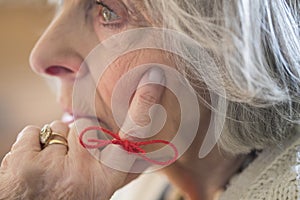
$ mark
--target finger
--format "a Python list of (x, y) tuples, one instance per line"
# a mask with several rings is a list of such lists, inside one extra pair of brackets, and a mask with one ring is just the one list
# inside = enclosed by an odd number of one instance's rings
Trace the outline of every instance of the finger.
[[(149, 115), (149, 111), (151, 107), (159, 102), (163, 93), (164, 89), (163, 85), (165, 81), (164, 72), (158, 68), (152, 68), (144, 74), (140, 82), (137, 90), (134, 96), (128, 112), (128, 116), (123, 125), (121, 129), (120, 136), (127, 139), (132, 140), (137, 140), (148, 136), (147, 130), (142, 130), (141, 132), (140, 126), (148, 125), (151, 121)], [(136, 154), (129, 153), (122, 148), (121, 146), (117, 145), (110, 145), (101, 152), (101, 162), (107, 166), (113, 169), (124, 172), (142, 172), (145, 168), (145, 166), (134, 166), (138, 157)], [(134, 135), (130, 133), (135, 133)]]
[(11, 150), (14, 151), (33, 151), (37, 152), (41, 151), (41, 147), (39, 139), (40, 129), (39, 127), (32, 126), (28, 126), (22, 130), (19, 134), (16, 141), (13, 145)]
[[(48, 155), (53, 154), (61, 155), (65, 155), (67, 153), (68, 149), (68, 142), (67, 138), (68, 138), (69, 129), (68, 125), (60, 121), (55, 121), (50, 124), (50, 125), (52, 132), (52, 137), (49, 144), (44, 148), (42, 152)], [(53, 143), (50, 142), (55, 142)]]
[[(119, 187), (123, 186), (127, 176), (127, 173), (123, 173), (109, 167), (106, 167), (97, 161), (101, 160), (100, 159), (100, 151), (97, 149), (86, 149), (82, 146), (80, 142), (79, 137), (80, 132), (84, 130), (84, 127), (90, 127), (96, 125), (90, 121), (92, 120), (86, 119), (79, 119), (81, 120), (76, 120), (76, 122), (70, 125), (70, 129), (68, 137), (69, 145), (68, 159), (73, 163), (78, 166), (89, 166), (92, 170), (92, 168), (96, 167), (93, 174), (96, 180), (108, 180), (107, 188), (113, 188), (106, 191), (116, 191)], [(91, 131), (88, 136), (92, 138), (97, 138), (98, 133)]]
[(154, 105), (158, 104), (161, 99), (162, 95), (164, 91), (165, 77), (163, 71), (157, 67), (155, 67), (146, 72), (142, 78), (140, 82), (137, 90), (133, 98), (125, 121), (120, 131), (120, 136), (123, 138), (128, 138), (131, 140), (139, 140), (139, 138), (146, 138), (151, 136), (149, 130), (151, 127), (151, 119), (149, 114), (151, 109), (154, 108)]
[(101, 150), (100, 159), (101, 163), (105, 165), (107, 167), (114, 170), (127, 173), (132, 172), (132, 168), (137, 158), (138, 158), (137, 155), (129, 153), (120, 146), (118, 145), (108, 145), (102, 152)]
[[(70, 156), (86, 155), (88, 152), (98, 160), (99, 160), (100, 156), (100, 151), (97, 149), (88, 149), (88, 151), (82, 146), (79, 140), (79, 135), (85, 128), (90, 127), (98, 126), (98, 121), (88, 118), (81, 118), (77, 120), (71, 125), (70, 126), (70, 130), (68, 138), (69, 142), (69, 152)], [(94, 130), (95, 131), (89, 131), (82, 139), (82, 143), (83, 141), (86, 145), (87, 144), (89, 143), (87, 139), (89, 138), (96, 139), (104, 135), (99, 134), (98, 131)], [(105, 139), (104, 137), (101, 139)]]

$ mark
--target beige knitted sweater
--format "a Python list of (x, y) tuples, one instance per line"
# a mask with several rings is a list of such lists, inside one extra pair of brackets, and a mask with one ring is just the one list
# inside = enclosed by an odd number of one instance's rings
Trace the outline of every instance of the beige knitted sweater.
[(295, 136), (285, 143), (277, 146), (266, 149), (240, 174), (233, 177), (227, 189), (221, 196), (220, 200), (300, 200), (300, 128), (296, 132)]

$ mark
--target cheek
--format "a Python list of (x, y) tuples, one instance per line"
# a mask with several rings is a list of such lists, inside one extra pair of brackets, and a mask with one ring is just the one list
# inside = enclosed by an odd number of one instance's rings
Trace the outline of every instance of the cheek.
[(98, 93), (101, 97), (105, 104), (110, 107), (112, 95), (114, 90), (117, 83), (122, 77), (125, 74), (132, 68), (134, 67), (134, 62), (130, 62), (130, 57), (126, 56), (123, 56), (123, 57), (119, 59), (109, 66), (106, 70), (98, 83), (98, 88), (97, 86)]
[(134, 72), (127, 76), (126, 73), (135, 68), (146, 64), (153, 63), (157, 63), (169, 66), (173, 66), (165, 54), (158, 50), (138, 50), (140, 51), (135, 51), (127, 54), (119, 58), (107, 68), (103, 75), (98, 83), (98, 93), (101, 97), (106, 105), (110, 107), (112, 95), (114, 90), (117, 83), (122, 77), (122, 76), (126, 75), (126, 83), (128, 78), (128, 84), (132, 85), (137, 86), (139, 81), (142, 77), (145, 72), (138, 70), (138, 73)]
[[(126, 105), (130, 104), (130, 99), (123, 99), (124, 96), (128, 97), (131, 91), (130, 92), (129, 88), (137, 89), (138, 84), (146, 70), (145, 68), (140, 66), (151, 63), (156, 63), (174, 67), (174, 66), (169, 59), (170, 57), (157, 50), (143, 50), (145, 51), (133, 52), (125, 55), (121, 57), (108, 67), (98, 83), (97, 92), (98, 92), (98, 96), (96, 100), (97, 103), (96, 108), (98, 113), (98, 117), (102, 118), (113, 130), (117, 131), (119, 126), (116, 123), (116, 117), (125, 117), (126, 114), (117, 107), (115, 95), (118, 96), (117, 100), (122, 102), (122, 105), (126, 104)], [(175, 96), (168, 90), (166, 90), (160, 103), (166, 110), (167, 114), (167, 121), (162, 131), (163, 135), (158, 134), (163, 138), (172, 138), (177, 131), (177, 122), (179, 121), (178, 116), (180, 116), (179, 106)], [(112, 106), (119, 109), (113, 111), (123, 112), (117, 116), (113, 116), (112, 111)], [(120, 85), (118, 81), (123, 81)]]

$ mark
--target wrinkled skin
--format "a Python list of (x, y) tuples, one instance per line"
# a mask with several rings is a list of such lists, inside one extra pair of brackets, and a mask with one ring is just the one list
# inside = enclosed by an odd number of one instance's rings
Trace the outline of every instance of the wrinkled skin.
[[(124, 185), (138, 175), (124, 173), (110, 168), (102, 164), (92, 157), (88, 151), (80, 144), (75, 126), (69, 126), (60, 121), (53, 121), (51, 125), (52, 130), (65, 136), (68, 140), (69, 149), (63, 145), (57, 144), (50, 145), (42, 150), (39, 140), (40, 127), (27, 126), (20, 134), (11, 151), (3, 160), (0, 170), (1, 174), (0, 195), (0, 199), (82, 199), (108, 199), (116, 190)], [(148, 110), (150, 106), (159, 100), (163, 90), (162, 86), (152, 85), (146, 85), (137, 91), (133, 100), (135, 103), (130, 108), (131, 113), (138, 112), (142, 119), (147, 113), (143, 110)], [(111, 152), (110, 157), (116, 161), (121, 160), (128, 155), (122, 151)], [(140, 97), (146, 94), (150, 102)], [(116, 146), (108, 146), (107, 148)]]
[[(112, 194), (131, 180), (137, 177), (137, 175), (120, 172), (103, 165), (91, 156), (89, 152), (79, 144), (76, 130), (61, 122), (56, 121), (51, 124), (52, 130), (68, 137), (69, 149), (62, 145), (54, 144), (42, 149), (39, 143), (39, 136), (40, 127), (33, 127), (25, 128), (7, 156), (3, 160), (0, 171), (0, 199), (109, 199)], [(139, 1), (123, 0), (125, 1), (109, 0), (102, 0), (118, 17), (109, 20), (105, 19), (103, 13), (104, 6), (93, 4), (94, 1), (80, 0), (68, 0), (63, 3), (57, 16), (33, 49), (30, 60), (32, 69), (39, 74), (57, 78), (60, 87), (57, 92), (58, 98), (63, 110), (69, 114), (73, 114), (72, 103), (73, 86), (81, 64), (93, 48), (106, 39), (120, 32), (140, 27), (151, 26), (151, 20), (147, 16)], [(204, 159), (198, 159), (198, 153), (210, 121), (210, 110), (200, 104), (201, 119), (197, 136), (191, 146), (177, 162), (162, 171), (192, 199), (211, 200), (217, 191), (225, 185), (229, 177), (235, 172), (239, 165), (235, 158), (231, 159), (224, 159), (217, 147)], [(175, 68), (171, 58), (162, 51), (145, 49), (127, 54), (120, 57), (111, 64), (104, 74), (97, 87), (96, 109), (98, 118), (104, 123), (100, 124), (118, 133), (120, 129), (115, 122), (112, 114), (111, 101), (113, 90), (118, 80), (127, 72), (136, 66), (148, 63), (160, 63)], [(180, 115), (176, 98), (172, 92), (158, 85), (151, 84), (138, 89), (131, 102), (128, 114), (138, 126), (147, 125), (150, 121), (148, 113), (152, 105), (159, 103), (164, 107), (169, 117), (163, 129), (153, 138), (170, 140), (177, 131)], [(120, 162), (126, 156), (119, 151), (110, 151), (110, 157)], [(83, 74), (78, 75), (82, 78), (89, 74), (87, 69)], [(79, 110), (80, 114), (85, 118), (85, 110)], [(121, 137), (129, 137), (125, 134), (120, 132)], [(145, 70), (144, 76), (148, 74)], [(164, 78), (162, 76), (155, 79)], [(140, 81), (144, 77), (139, 77)]]
[[(39, 143), (39, 135), (40, 127), (27, 127), (20, 133), (20, 137), (2, 162), (1, 169), (1, 190), (0, 199), (57, 199), (108, 199), (119, 188), (138, 175), (129, 174), (117, 171), (103, 165), (91, 156), (89, 152), (79, 144), (78, 135), (74, 127), (69, 128), (67, 124), (57, 121), (51, 124), (52, 130), (68, 137), (69, 149), (59, 144), (50, 145), (42, 150)], [(72, 115), (72, 92), (75, 79), (83, 60), (94, 47), (100, 42), (119, 32), (147, 24), (143, 19), (133, 20), (134, 16), (143, 16), (135, 12), (133, 17), (125, 15), (125, 7), (119, 3), (109, 3), (121, 18), (123, 25), (118, 28), (105, 27), (101, 13), (103, 6), (95, 5), (90, 1), (74, 0), (65, 2), (57, 16), (33, 49), (30, 60), (32, 69), (39, 74), (58, 78), (60, 86), (57, 92), (59, 101), (64, 111)], [(110, 103), (113, 88), (122, 75), (135, 66), (153, 61), (161, 63), (168, 62), (160, 52), (140, 51), (120, 58), (111, 65), (99, 83), (98, 90), (99, 97), (96, 101), (97, 117), (101, 119), (110, 129), (116, 132), (121, 129), (115, 124), (111, 112)], [(145, 125), (149, 123), (148, 109), (154, 104), (160, 102), (165, 89), (158, 85), (146, 85), (136, 92), (128, 112), (135, 122), (139, 125)], [(116, 160), (125, 156), (119, 151), (111, 153), (111, 157)], [(85, 111), (81, 110), (83, 119)], [(125, 137), (124, 133), (120, 133), (121, 137)], [(161, 75), (160, 79), (165, 78)]]

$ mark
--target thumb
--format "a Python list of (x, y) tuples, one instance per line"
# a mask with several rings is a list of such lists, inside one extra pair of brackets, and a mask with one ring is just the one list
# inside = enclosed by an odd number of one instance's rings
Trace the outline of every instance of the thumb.
[[(133, 98), (128, 111), (126, 119), (123, 124), (120, 130), (119, 134), (121, 138), (131, 140), (138, 140), (142, 138), (146, 138), (149, 134), (149, 132), (151, 125), (151, 120), (149, 114), (150, 109), (156, 104), (159, 103), (160, 100), (164, 91), (164, 87), (162, 86), (165, 82), (165, 77), (163, 72), (161, 69), (154, 67), (156, 68), (152, 68), (145, 73), (140, 81), (138, 88)], [(120, 146), (118, 145), (108, 145), (101, 153), (101, 162), (107, 166), (120, 171), (127, 172), (140, 172), (144, 171), (147, 167), (144, 162), (140, 162), (140, 165), (137, 159), (137, 155), (129, 153)]]
[(157, 67), (154, 67), (147, 71), (141, 79), (136, 92), (133, 98), (126, 118), (123, 125), (120, 130), (119, 134), (121, 138), (125, 138), (131, 140), (138, 140), (151, 137), (151, 127), (153, 126), (151, 117), (150, 116), (150, 111), (153, 117), (154, 114), (159, 114), (156, 106), (160, 101), (164, 90), (165, 78), (163, 70)]

